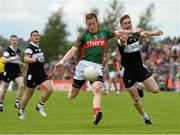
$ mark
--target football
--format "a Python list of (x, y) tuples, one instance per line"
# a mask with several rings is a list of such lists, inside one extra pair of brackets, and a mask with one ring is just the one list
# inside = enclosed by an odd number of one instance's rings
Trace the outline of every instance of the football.
[(97, 80), (97, 79), (99, 75), (99, 71), (93, 67), (89, 67), (85, 69), (84, 73), (85, 79), (89, 81), (93, 81)]

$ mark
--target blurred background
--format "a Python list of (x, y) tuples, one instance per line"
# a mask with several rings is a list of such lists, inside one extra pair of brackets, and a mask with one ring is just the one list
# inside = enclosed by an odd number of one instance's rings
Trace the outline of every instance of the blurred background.
[[(44, 51), (46, 59), (45, 67), (49, 77), (54, 80), (67, 80), (72, 79), (75, 67), (78, 62), (78, 55), (68, 62), (62, 70), (58, 74), (54, 75), (52, 72), (53, 67), (71, 46), (72, 43), (76, 38), (85, 28), (85, 17), (86, 13), (93, 12), (97, 13), (97, 14), (101, 28), (115, 30), (119, 29), (119, 20), (121, 15), (128, 14), (130, 15), (134, 26), (133, 28), (141, 27), (147, 30), (153, 30), (157, 28), (161, 29), (164, 33), (162, 37), (151, 38), (141, 41), (143, 60), (145, 64), (154, 74), (153, 74), (161, 89), (161, 90), (176, 91), (176, 92), (180, 91), (180, 24), (180, 0), (111, 0), (39, 0), (0, 0), (0, 46), (2, 47), (1, 52), (7, 47), (9, 46), (9, 39), (10, 35), (15, 34), (19, 36), (19, 47), (22, 51), (27, 47), (29, 40), (30, 32), (36, 29), (40, 31), (41, 37), (40, 43)], [(114, 56), (118, 58), (117, 64), (121, 59), (117, 51), (116, 39), (108, 41), (108, 49), (110, 48), (113, 52)], [(26, 64), (23, 64), (22, 68), (25, 73), (26, 70)], [(105, 71), (105, 78), (108, 79), (107, 71)], [(117, 80), (122, 78), (117, 77)]]

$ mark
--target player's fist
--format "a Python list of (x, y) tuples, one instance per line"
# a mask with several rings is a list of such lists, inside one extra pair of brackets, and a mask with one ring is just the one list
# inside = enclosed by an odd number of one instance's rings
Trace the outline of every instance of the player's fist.
[(157, 29), (153, 31), (153, 33), (156, 37), (157, 36), (163, 35), (163, 32), (159, 29)]
[(40, 57), (36, 58), (36, 61), (42, 63), (44, 62), (44, 57)]
[(64, 64), (64, 61), (62, 60), (60, 60), (55, 66), (53, 70), (54, 73), (56, 74), (61, 68)]
[(119, 36), (118, 36), (122, 44), (126, 44), (127, 43), (128, 35), (124, 33), (120, 33)]
[(19, 55), (15, 55), (17, 56), (11, 57), (12, 62), (13, 61), (18, 60), (20, 60), (20, 56)]

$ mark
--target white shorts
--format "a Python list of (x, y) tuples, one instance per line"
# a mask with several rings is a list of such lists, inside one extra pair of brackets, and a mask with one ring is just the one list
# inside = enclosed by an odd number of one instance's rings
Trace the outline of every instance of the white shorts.
[(109, 78), (112, 78), (110, 79), (115, 78), (117, 77), (117, 73), (114, 71), (110, 71), (109, 74)]
[(85, 69), (88, 67), (93, 67), (99, 71), (99, 75), (102, 76), (103, 76), (102, 70), (103, 68), (102, 64), (98, 64), (98, 63), (91, 62), (84, 60), (80, 60), (79, 64), (77, 65), (75, 71), (74, 75), (74, 79), (79, 80), (85, 80), (84, 73)]

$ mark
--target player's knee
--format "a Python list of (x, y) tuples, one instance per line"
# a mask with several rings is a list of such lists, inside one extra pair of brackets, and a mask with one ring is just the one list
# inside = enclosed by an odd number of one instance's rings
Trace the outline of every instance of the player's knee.
[(152, 89), (152, 93), (157, 94), (159, 91), (159, 87), (157, 86)]
[(20, 90), (23, 90), (25, 88), (24, 84), (20, 84), (19, 87)]
[(52, 89), (47, 89), (46, 92), (48, 95), (52, 94)]
[(95, 83), (97, 82), (93, 83), (92, 87), (94, 92), (96, 93), (97, 92), (101, 92), (99, 91), (103, 88), (103, 84), (99, 82)]
[(159, 89), (154, 89), (152, 92), (155, 94), (157, 94), (159, 91)]
[(133, 100), (133, 104), (139, 104), (140, 100), (139, 98), (134, 98)]

